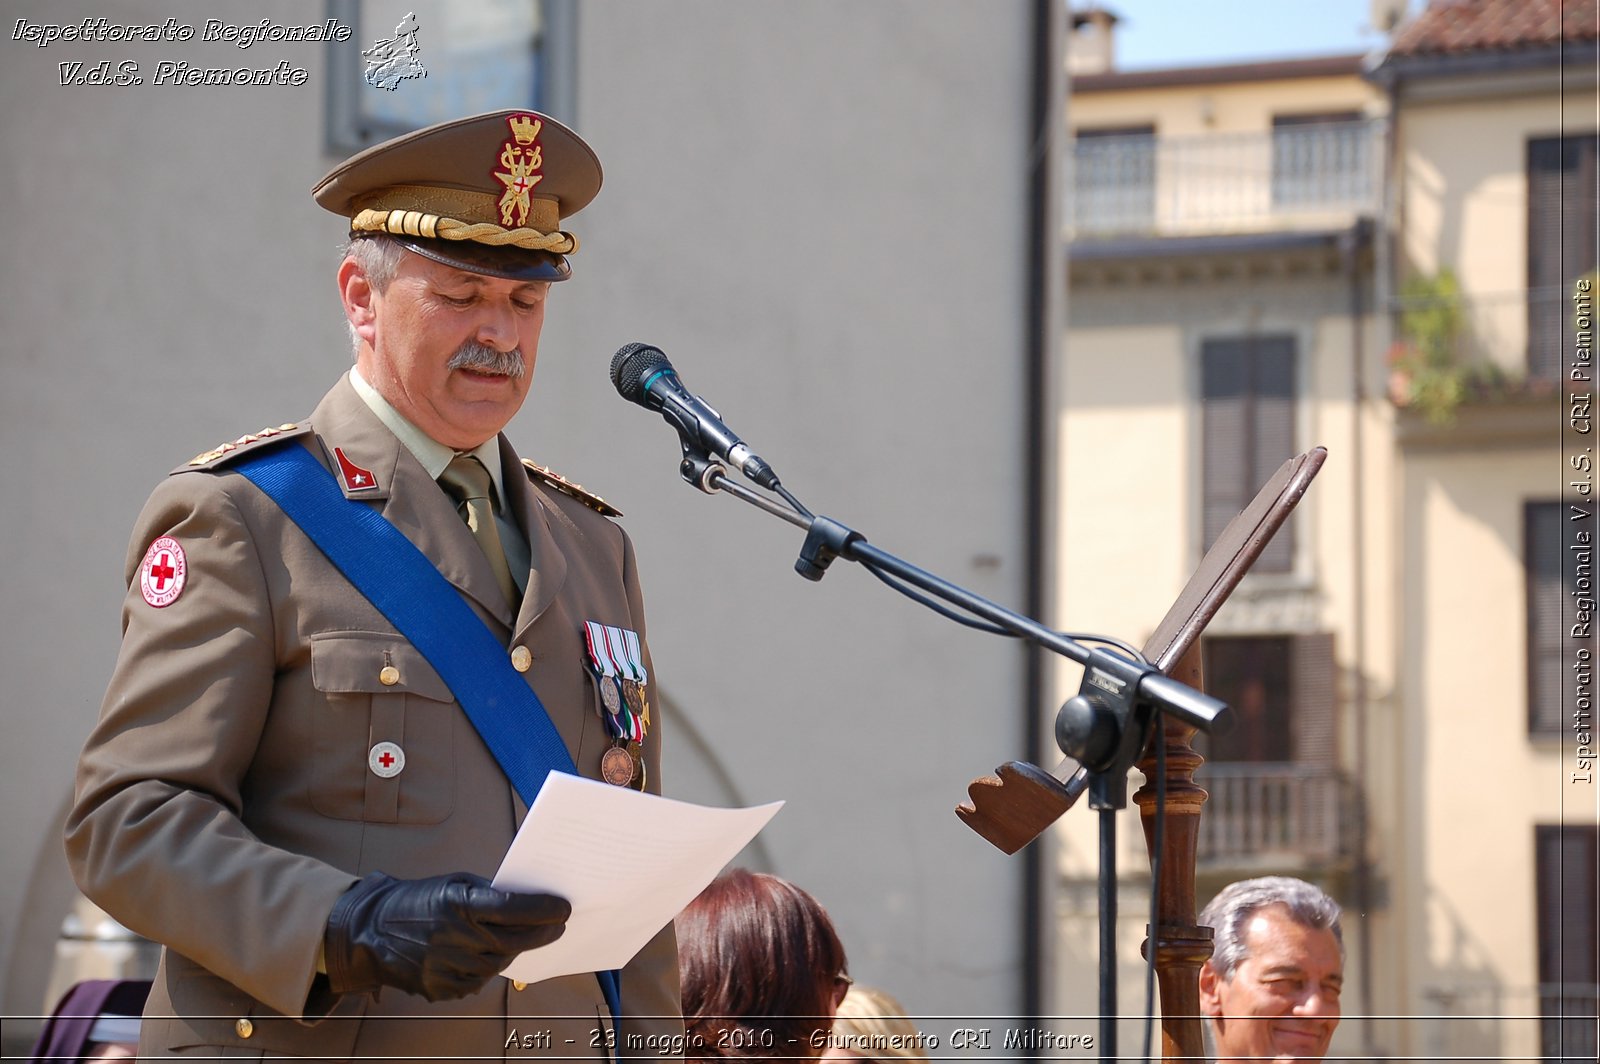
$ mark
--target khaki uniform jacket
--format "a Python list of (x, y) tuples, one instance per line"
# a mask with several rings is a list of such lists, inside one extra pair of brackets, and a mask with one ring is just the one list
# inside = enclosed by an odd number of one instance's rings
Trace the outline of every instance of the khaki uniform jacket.
[[(358, 396), (346, 377), (328, 394), (303, 427), (167, 477), (142, 512), (130, 546), (122, 648), (100, 717), (81, 758), (66, 838), (70, 865), (83, 892), (126, 926), (166, 946), (143, 1026), (141, 1057), (175, 1054), (389, 1059), (438, 1057), (604, 1059), (613, 1043), (623, 1056), (656, 1056), (681, 1033), (675, 943), (669, 925), (620, 974), (625, 1021), (618, 1032), (593, 974), (551, 980), (519, 990), (501, 977), (470, 998), (437, 1004), (394, 990), (333, 998), (314, 977), (327, 915), (339, 894), (368, 872), (412, 879), (463, 870), (492, 878), (526, 810), (475, 729), (432, 668), (346, 580), (273, 502), (227, 464), (261, 447), (302, 446), (332, 468), (334, 449), (376, 477), (376, 490), (345, 493), (373, 505), (433, 561), (507, 647), (532, 652), (527, 676), (584, 776), (598, 778), (598, 760), (608, 745), (584, 638), (584, 621), (646, 632), (632, 543), (614, 522), (528, 473), (502, 436), (505, 504), (525, 532), (533, 556), (520, 613), (513, 618), (484, 556), (447, 496)], [(161, 535), (174, 538), (186, 554), (186, 582), (177, 600), (157, 609), (140, 592), (140, 569), (147, 546)], [(369, 749), (387, 740), (405, 751), (403, 771), (384, 779), (368, 768)], [(654, 708), (645, 757), (651, 790), (659, 790), (660, 712)], [(398, 671), (396, 683), (379, 680), (386, 665)]]

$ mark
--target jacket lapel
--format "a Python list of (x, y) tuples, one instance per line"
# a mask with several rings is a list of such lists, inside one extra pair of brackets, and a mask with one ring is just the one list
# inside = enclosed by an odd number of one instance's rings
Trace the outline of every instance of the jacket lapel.
[(538, 488), (531, 483), (520, 460), (502, 435), (500, 442), (502, 473), (508, 511), (515, 516), (526, 537), (530, 552), (530, 568), (520, 611), (516, 620), (514, 638), (519, 640), (524, 631), (544, 613), (555, 599), (566, 577), (568, 563), (551, 532), (547, 509), (549, 505)]
[[(488, 562), (449, 498), (398, 439), (367, 406), (344, 375), (312, 413), (311, 423), (327, 452), (327, 459), (348, 498), (374, 501), (381, 513), (434, 564), (444, 577), (508, 629), (514, 621)], [(341, 473), (346, 464), (368, 472), (376, 479), (376, 487), (356, 491)]]

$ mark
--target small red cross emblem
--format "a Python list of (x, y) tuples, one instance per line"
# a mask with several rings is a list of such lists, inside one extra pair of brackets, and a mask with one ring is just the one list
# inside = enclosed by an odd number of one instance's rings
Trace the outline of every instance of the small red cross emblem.
[(405, 767), (405, 755), (403, 749), (396, 743), (385, 741), (373, 745), (369, 752), (369, 768), (375, 775), (386, 779), (398, 775)]
[(149, 547), (140, 566), (139, 585), (143, 598), (152, 607), (163, 608), (176, 601), (186, 585), (187, 567), (186, 556), (180, 544), (173, 537), (163, 536), (156, 539)]
[(163, 590), (167, 581), (173, 579), (176, 575), (176, 570), (171, 564), (171, 554), (163, 550), (156, 564), (151, 567), (150, 573), (155, 582), (155, 587), (157, 591)]

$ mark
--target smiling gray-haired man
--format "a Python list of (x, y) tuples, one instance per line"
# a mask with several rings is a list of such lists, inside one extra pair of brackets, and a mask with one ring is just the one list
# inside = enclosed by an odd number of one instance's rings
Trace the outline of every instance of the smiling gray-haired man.
[(1322, 890), (1297, 878), (1274, 876), (1236, 882), (1223, 890), (1203, 909), (1198, 922), (1214, 929), (1214, 953), (1202, 968), (1199, 978), (1202, 1012), (1208, 1017), (1217, 1062), (1322, 1060), (1339, 1021), (1344, 959), (1339, 906)]

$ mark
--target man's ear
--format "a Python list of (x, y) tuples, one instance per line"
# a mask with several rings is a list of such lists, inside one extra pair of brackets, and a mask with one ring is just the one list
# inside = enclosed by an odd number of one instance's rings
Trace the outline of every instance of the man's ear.
[(375, 346), (375, 300), (377, 295), (361, 267), (352, 257), (346, 257), (341, 263), (337, 276), (342, 302), (349, 324), (361, 340), (369, 347)]
[(1221, 987), (1222, 981), (1211, 961), (1207, 960), (1201, 967), (1198, 983), (1201, 1013), (1214, 1018), (1222, 1014), (1221, 996)]

